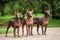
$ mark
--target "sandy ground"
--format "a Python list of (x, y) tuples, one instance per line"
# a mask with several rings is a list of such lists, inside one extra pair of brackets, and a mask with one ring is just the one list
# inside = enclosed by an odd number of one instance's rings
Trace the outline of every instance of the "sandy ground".
[(18, 37), (14, 38), (13, 34), (8, 34), (8, 37), (5, 37), (5, 34), (0, 34), (0, 40), (60, 40), (60, 28), (47, 28), (47, 35), (42, 35), (41, 30), (41, 28), (39, 29), (40, 35), (37, 35), (36, 28), (35, 26), (33, 29), (33, 34), (35, 35), (31, 36), (26, 37), (26, 35), (25, 37), (26, 33), (26, 29), (24, 33), (25, 35), (23, 36), (21, 36), (22, 33), (21, 32), (22, 30), (20, 28), (20, 34), (19, 32), (20, 36), (21, 37)]

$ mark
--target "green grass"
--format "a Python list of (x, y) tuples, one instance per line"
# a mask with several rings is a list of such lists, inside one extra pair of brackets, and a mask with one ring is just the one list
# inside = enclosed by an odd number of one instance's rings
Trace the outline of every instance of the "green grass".
[[(4, 26), (0, 26), (0, 34), (5, 34), (6, 32), (6, 28), (8, 27)], [(13, 33), (13, 30), (9, 29), (8, 33), (11, 33), (9, 34)]]
[(37, 13), (39, 14), (33, 14), (32, 18), (36, 17), (40, 17), (45, 16), (41, 13)]
[(0, 29), (2, 29), (6, 28), (6, 26), (0, 26)]
[[(0, 29), (0, 34), (5, 34), (6, 33), (6, 29)], [(13, 30), (9, 30), (8, 32), (9, 34), (13, 33)]]
[(10, 20), (16, 16), (12, 15), (14, 16), (10, 15), (6, 16), (8, 15), (4, 16), (0, 16), (0, 22), (4, 23), (9, 21)]
[(60, 27), (60, 19), (58, 20), (56, 19), (52, 19), (50, 16), (49, 21), (48, 27)]
[[(9, 21), (10, 20), (16, 16), (12, 15), (14, 16), (10, 15), (5, 15), (7, 16), (2, 16), (4, 17), (0, 16), (0, 23), (5, 23)], [(6, 32), (6, 26), (0, 26), (0, 34), (5, 34)], [(9, 30), (8, 33), (13, 33), (13, 30)]]

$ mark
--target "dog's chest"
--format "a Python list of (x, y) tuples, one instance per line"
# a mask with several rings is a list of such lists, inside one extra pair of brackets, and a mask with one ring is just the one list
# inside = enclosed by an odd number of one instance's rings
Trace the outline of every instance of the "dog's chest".
[(20, 21), (15, 21), (14, 24), (16, 26), (20, 26)]
[(26, 22), (27, 25), (29, 25), (33, 24), (33, 19), (31, 18), (32, 19), (27, 19)]
[(46, 19), (44, 19), (43, 22), (44, 25), (48, 24), (48, 20), (49, 22), (48, 18)]

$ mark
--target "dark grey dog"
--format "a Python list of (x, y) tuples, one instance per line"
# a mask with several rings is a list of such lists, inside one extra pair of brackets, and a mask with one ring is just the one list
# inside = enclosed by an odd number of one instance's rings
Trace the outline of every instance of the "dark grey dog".
[[(39, 36), (39, 24), (41, 26), (42, 30), (42, 36), (43, 34), (46, 35), (46, 31), (49, 19), (50, 13), (49, 9), (45, 9), (47, 10), (44, 10), (43, 15), (44, 13), (44, 17), (41, 18), (37, 17), (34, 18), (34, 23), (37, 24), (37, 33)], [(44, 31), (43, 28), (43, 27), (45, 27)]]

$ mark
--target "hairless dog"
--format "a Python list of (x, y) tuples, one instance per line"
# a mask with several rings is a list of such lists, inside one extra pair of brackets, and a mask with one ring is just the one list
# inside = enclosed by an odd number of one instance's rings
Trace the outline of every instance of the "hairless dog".
[(15, 38), (16, 36), (15, 32), (16, 34), (16, 28), (17, 30), (17, 34), (19, 38), (19, 32), (20, 22), (20, 18), (21, 12), (19, 15), (19, 12), (14, 14), (16, 14), (16, 15), (15, 19), (13, 19), (8, 22), (8, 26), (6, 31), (6, 35), (4, 36), (8, 37), (7, 36), (8, 31), (11, 26), (13, 27), (14, 35)]
[(23, 19), (22, 26), (22, 35), (24, 35), (24, 25), (26, 25), (26, 29), (27, 35), (26, 36), (30, 35), (34, 35), (32, 34), (33, 24), (32, 14), (34, 10), (32, 9), (31, 11), (27, 9), (26, 12), (27, 14), (27, 18)]
[[(43, 11), (44, 17), (41, 18), (37, 17), (34, 18), (34, 23), (38, 24), (37, 25), (37, 33), (39, 36), (39, 24), (41, 26), (42, 30), (42, 36), (43, 34), (46, 35), (47, 26), (49, 21), (50, 11), (49, 9), (46, 9)], [(44, 27), (44, 31), (43, 29)]]

